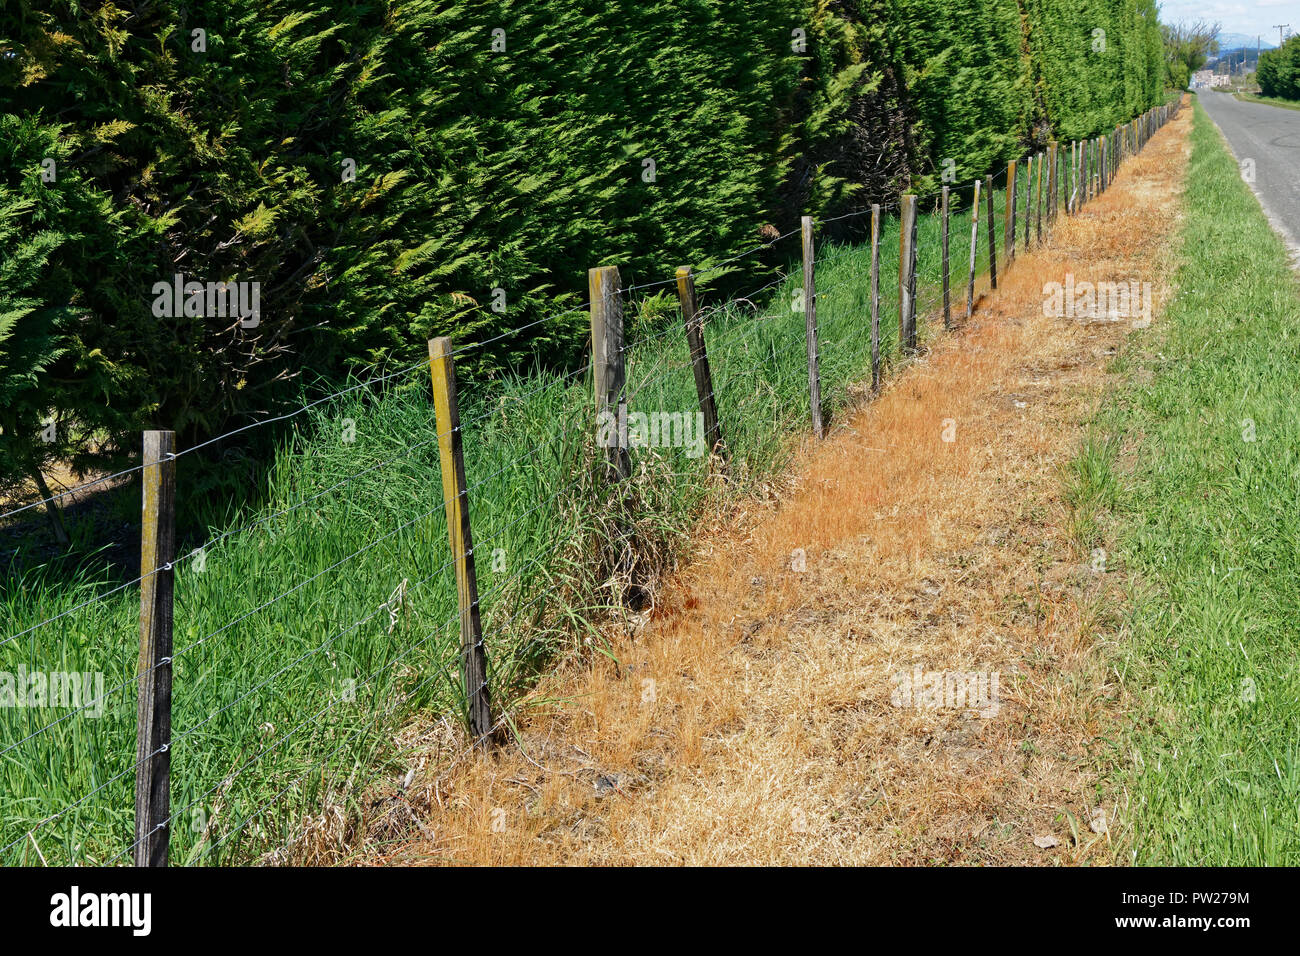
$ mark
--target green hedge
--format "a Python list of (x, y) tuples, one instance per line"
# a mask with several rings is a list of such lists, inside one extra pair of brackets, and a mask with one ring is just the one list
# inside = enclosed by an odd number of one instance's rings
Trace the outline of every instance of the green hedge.
[[(882, 4), (824, 0), (590, 0), (478, 3), (291, 0), (159, 0), (130, 13), (110, 3), (8, 0), (0, 17), (0, 480), (15, 480), (57, 456), (101, 463), (120, 458), (140, 427), (172, 427), (188, 443), (280, 408), (308, 375), (328, 381), (391, 356), (418, 356), (426, 337), (446, 333), (466, 342), (537, 322), (476, 355), (470, 374), (484, 377), (525, 361), (568, 362), (583, 349), (581, 311), (538, 321), (584, 300), (587, 267), (618, 261), (628, 282), (661, 281), (679, 263), (706, 264), (754, 246), (765, 224), (788, 230), (801, 212), (821, 213), (935, 184), (945, 157), (963, 181), (1021, 152), (1053, 130), (1065, 139), (1105, 129), (1156, 101), (1159, 53), (1152, 0), (889, 0)], [(250, 329), (229, 318), (155, 317), (153, 287), (179, 272), (188, 280), (260, 282), (260, 324)], [(1090, 49), (1095, 28), (1106, 29), (1107, 50)], [(53, 420), (55, 442), (37, 437)]]
[(1257, 72), (1257, 80), (1264, 96), (1293, 100), (1300, 100), (1300, 34), (1287, 39), (1280, 48), (1261, 52)]

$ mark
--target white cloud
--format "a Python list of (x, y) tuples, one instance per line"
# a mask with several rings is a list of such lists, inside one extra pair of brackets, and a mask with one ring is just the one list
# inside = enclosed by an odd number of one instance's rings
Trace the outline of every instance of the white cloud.
[(1277, 23), (1291, 21), (1291, 32), (1300, 32), (1300, 5), (1294, 0), (1165, 0), (1160, 5), (1160, 20), (1170, 23), (1186, 20), (1191, 21), (1199, 19), (1221, 22), (1223, 32), (1262, 36), (1276, 44), (1278, 40)]

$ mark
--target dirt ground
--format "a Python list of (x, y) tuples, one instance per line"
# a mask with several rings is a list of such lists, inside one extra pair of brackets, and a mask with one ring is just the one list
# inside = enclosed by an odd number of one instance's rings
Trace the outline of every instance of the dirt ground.
[[(1062, 217), (1042, 247), (1020, 253), (1000, 284), (959, 332), (938, 336), (922, 359), (888, 382), (882, 394), (842, 419), (824, 442), (807, 441), (796, 458), (788, 494), (724, 518), (663, 592), (645, 626), (611, 636), (618, 663), (599, 656), (573, 663), (542, 680), (518, 718), (518, 737), (492, 755), (417, 773), (404, 795), (413, 838), (373, 845), (364, 862), (434, 864), (1029, 864), (1112, 862), (1123, 844), (1124, 794), (1110, 791), (1102, 775), (1113, 754), (1105, 738), (1123, 716), (1123, 703), (1105, 668), (1104, 641), (1122, 640), (1104, 567), (1073, 532), (1064, 468), (1078, 451), (1088, 421), (1112, 383), (1109, 361), (1136, 327), (1133, 321), (1044, 316), (1045, 282), (1152, 282), (1157, 323), (1171, 273), (1191, 113), (1184, 109), (1078, 217)], [(977, 701), (953, 699), (958, 686), (985, 692)], [(976, 675), (969, 685), (949, 675)]]

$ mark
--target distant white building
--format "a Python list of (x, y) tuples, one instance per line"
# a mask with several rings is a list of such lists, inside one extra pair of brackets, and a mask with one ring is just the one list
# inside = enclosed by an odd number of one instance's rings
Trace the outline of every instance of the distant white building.
[(1192, 79), (1192, 88), (1202, 88), (1225, 87), (1230, 85), (1230, 76), (1226, 73), (1220, 74), (1208, 69), (1204, 69), (1194, 72)]

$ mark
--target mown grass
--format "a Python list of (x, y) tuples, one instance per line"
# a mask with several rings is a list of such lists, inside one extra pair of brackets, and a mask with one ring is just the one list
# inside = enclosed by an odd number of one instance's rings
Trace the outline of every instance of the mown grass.
[(1098, 420), (1098, 434), (1079, 457), (1072, 486), (1085, 539), (1103, 519), (1132, 582), (1131, 618), (1113, 663), (1135, 708), (1132, 730), (1118, 748), (1120, 783), (1129, 795), (1132, 861), (1143, 864), (1216, 865), (1293, 865), (1300, 861), (1300, 678), (1296, 665), (1300, 612), (1300, 426), (1294, 413), (1296, 382), (1300, 380), (1300, 283), (1216, 128), (1196, 104), (1177, 293), (1145, 342), (1119, 360), (1118, 369), (1135, 377)]
[(1237, 92), (1233, 94), (1238, 100), (1258, 103), (1296, 110), (1300, 110), (1300, 102), (1292, 101), (1276, 97), (1269, 97), (1257, 94), (1242, 92)]
[[(458, 629), (427, 372), (417, 369), (378, 390), (361, 389), (293, 420), (253, 504), (210, 524), (203, 551), (180, 559), (176, 570), (171, 859), (187, 863), (254, 862), (292, 841), (302, 822), (332, 803), (355, 821), (367, 784), (378, 776), (400, 781), (413, 759), (394, 738), (418, 714), (455, 715), (465, 707), (457, 670)], [(676, 560), (701, 514), (778, 470), (810, 419), (803, 314), (792, 307), (800, 281), (794, 260), (763, 294), (712, 304), (705, 288), (706, 334), (724, 435), (732, 457), (731, 482), (711, 478), (708, 461), (678, 447), (635, 450), (631, 489), (616, 496), (597, 479), (590, 374), (584, 369), (502, 380), (462, 394), (462, 419), (491, 692), (498, 711), (518, 700), (536, 673), (598, 635), (596, 625), (621, 601), (619, 569), (647, 579)], [(80, 711), (49, 700), (32, 707), (0, 706), (0, 863), (129, 863), (133, 821), (138, 590), (133, 584), (104, 600), (76, 606), (123, 583), (106, 572), (84, 573), (53, 563), (0, 583), (0, 673), (64, 671), (102, 674), (103, 701)], [(818, 248), (817, 295), (823, 399), (831, 421), (870, 370), (870, 250), (865, 246), (822, 244)], [(676, 302), (663, 292), (629, 303), (628, 400), (632, 411), (694, 413), (698, 406)], [(881, 244), (881, 351), (887, 367), (897, 361), (898, 223), (885, 216)], [(939, 222), (927, 213), (918, 228), (920, 332), (933, 335), (940, 302)], [(963, 316), (970, 217), (954, 214), (951, 241), (953, 319)], [(618, 515), (626, 514), (637, 553), (630, 563), (615, 548), (628, 529)], [(986, 287), (986, 226), (980, 221), (981, 291)]]

